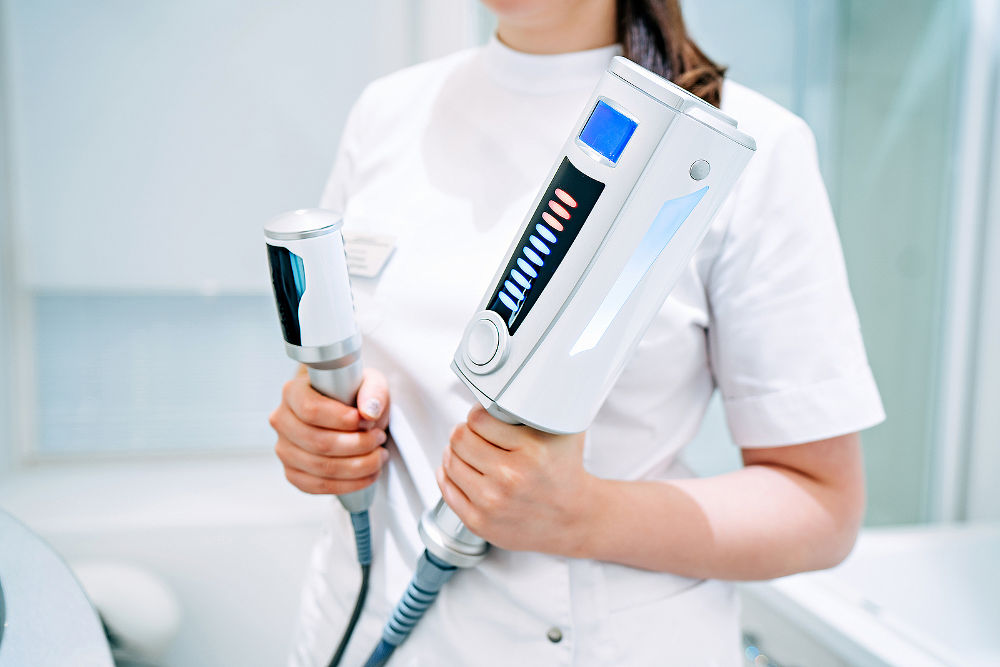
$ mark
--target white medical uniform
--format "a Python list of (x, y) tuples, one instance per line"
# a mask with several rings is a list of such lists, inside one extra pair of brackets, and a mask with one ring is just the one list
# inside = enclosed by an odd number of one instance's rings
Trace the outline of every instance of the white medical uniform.
[[(369, 601), (343, 665), (362, 665), (407, 583), (422, 546), (415, 530), (420, 513), (439, 496), (432, 476), (455, 425), (463, 420), (475, 399), (449, 369), (454, 350), (567, 135), (617, 47), (551, 56), (526, 55), (492, 40), (488, 45), (398, 72), (370, 84), (350, 114), (322, 206), (344, 213), (345, 229), (393, 236), (397, 250), (377, 279), (354, 278), (356, 304), (365, 340), (365, 362), (388, 375), (392, 400), (415, 438), (394, 448), (373, 509), (375, 558)], [(588, 432), (584, 463), (591, 474), (616, 479), (665, 479), (691, 476), (677, 456), (697, 432), (712, 393), (719, 388), (734, 441), (741, 447), (788, 445), (859, 431), (884, 419), (880, 401), (866, 358), (833, 218), (818, 168), (813, 137), (803, 121), (751, 90), (726, 82), (721, 107), (758, 141), (757, 153)], [(738, 603), (732, 584), (640, 570), (616, 564), (493, 548), (481, 565), (457, 574), (389, 664), (397, 666), (547, 666), (740, 665)], [(331, 518), (315, 550), (306, 584), (291, 665), (326, 665), (350, 613), (360, 578), (347, 513), (331, 502)]]

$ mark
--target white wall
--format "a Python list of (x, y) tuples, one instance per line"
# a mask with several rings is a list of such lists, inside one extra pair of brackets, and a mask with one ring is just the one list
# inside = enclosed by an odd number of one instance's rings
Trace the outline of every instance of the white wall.
[(270, 215), (316, 202), (332, 160), (345, 114), (365, 83), (376, 75), (410, 61), (410, 27), (404, 23), (408, 3), (391, 2), (403, 11), (386, 11), (386, 3), (302, 0), (292, 3), (238, 0), (155, 2), (104, 0), (94, 2), (7, 0), (15, 187), (15, 219), (22, 242), (24, 276), (30, 286), (49, 289), (267, 291), (258, 229)]

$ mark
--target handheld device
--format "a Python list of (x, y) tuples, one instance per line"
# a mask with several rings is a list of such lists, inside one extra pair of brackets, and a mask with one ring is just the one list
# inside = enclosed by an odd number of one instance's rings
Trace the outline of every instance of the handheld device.
[[(362, 379), (361, 338), (356, 322), (341, 228), (342, 220), (332, 212), (320, 209), (302, 209), (280, 215), (268, 222), (264, 228), (272, 284), (287, 355), (307, 366), (310, 383), (315, 390), (348, 405), (354, 405)], [(370, 565), (372, 556), (368, 510), (374, 497), (375, 488), (374, 484), (360, 490), (337, 497), (350, 514), (355, 534), (358, 559), (362, 569), (362, 582), (354, 612), (331, 663), (338, 664), (360, 615), (367, 593)]]
[[(685, 269), (715, 215), (755, 151), (755, 139), (738, 129), (736, 121), (697, 97), (624, 58), (614, 57), (568, 138), (460, 342), (451, 367), (492, 415), (506, 422), (524, 424), (552, 433), (574, 433), (587, 429), (651, 321)], [(457, 568), (472, 566), (485, 556), (489, 544), (469, 531), (443, 500), (423, 516), (418, 529), (426, 548), (415, 575), (367, 665), (381, 665), (406, 637)]]

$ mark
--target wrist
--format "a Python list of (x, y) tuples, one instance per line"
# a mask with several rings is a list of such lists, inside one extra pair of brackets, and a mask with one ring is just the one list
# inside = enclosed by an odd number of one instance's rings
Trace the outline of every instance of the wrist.
[(574, 558), (595, 558), (599, 550), (599, 544), (605, 532), (604, 524), (608, 511), (608, 491), (609, 481), (586, 473), (574, 500), (572, 516), (568, 522), (567, 552), (562, 555)]

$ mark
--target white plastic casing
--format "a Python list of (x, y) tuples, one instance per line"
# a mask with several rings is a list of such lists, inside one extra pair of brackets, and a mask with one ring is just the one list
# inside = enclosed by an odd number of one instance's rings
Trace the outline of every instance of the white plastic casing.
[(267, 245), (285, 248), (303, 260), (306, 287), (298, 307), (298, 318), (301, 334), (300, 347), (309, 348), (330, 346), (358, 335), (341, 227), (343, 222), (334, 213), (320, 209), (301, 209), (280, 216), (268, 222), (265, 228)]
[[(599, 83), (534, 202), (456, 352), (452, 367), (491, 413), (506, 421), (523, 423), (552, 433), (574, 433), (587, 429), (639, 341), (690, 260), (715, 215), (755, 151), (754, 139), (737, 129), (736, 122), (707, 103), (625, 59), (616, 57)], [(518, 250), (522, 232), (537, 223), (536, 210), (564, 157), (580, 171), (606, 185), (560, 265), (512, 336), (502, 324), (499, 347), (504, 355), (485, 366), (473, 364), (467, 352), (468, 338), (479, 318), (500, 319), (488, 309), (495, 290), (506, 278), (506, 263)], [(581, 345), (581, 338), (666, 202), (691, 195), (708, 186), (703, 196), (616, 312), (607, 328), (590, 345)], [(633, 135), (615, 165), (580, 144), (577, 139), (600, 98), (638, 122)]]

